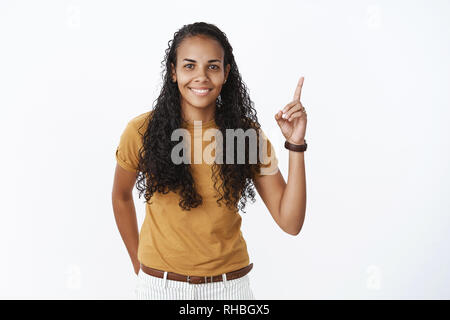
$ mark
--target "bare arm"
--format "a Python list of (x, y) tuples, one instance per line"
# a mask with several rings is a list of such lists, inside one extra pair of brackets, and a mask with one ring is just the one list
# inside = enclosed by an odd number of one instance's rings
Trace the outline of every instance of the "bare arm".
[[(300, 231), (304, 222), (306, 207), (306, 184), (305, 171), (304, 152), (289, 151), (289, 165), (288, 182), (286, 184), (280, 172), (274, 175), (266, 175), (255, 179), (255, 187), (278, 225), (286, 232), (292, 235), (297, 235)], [(305, 109), (300, 101), (304, 77), (301, 77), (296, 88), (293, 101), (289, 103), (281, 110), (275, 114), (275, 118), (286, 140), (293, 144), (301, 145), (305, 144), (305, 135), (307, 120), (307, 115)]]
[(130, 171), (128, 171), (116, 164), (115, 174), (112, 193), (112, 204), (116, 223), (132, 262), (136, 274), (139, 272), (140, 264), (137, 257), (137, 253), (139, 240), (139, 234), (137, 220), (132, 191), (136, 181), (136, 174)]
[(282, 230), (289, 234), (294, 235), (298, 235), (304, 223), (306, 207), (306, 185), (304, 159), (304, 152), (299, 152), (289, 151), (289, 169), (288, 182), (287, 185), (280, 171), (273, 175), (264, 175), (254, 180), (254, 185), (273, 218)]

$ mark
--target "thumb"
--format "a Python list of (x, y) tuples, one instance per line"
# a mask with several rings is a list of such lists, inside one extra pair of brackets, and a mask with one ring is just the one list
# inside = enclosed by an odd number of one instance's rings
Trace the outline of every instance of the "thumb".
[(279, 111), (275, 114), (275, 119), (280, 126), (282, 123), (285, 119), (282, 118), (282, 112), (281, 110)]
[(280, 127), (281, 127), (284, 122), (285, 121), (287, 121), (281, 116), (283, 116), (283, 112), (281, 110), (279, 111), (275, 114), (275, 119)]

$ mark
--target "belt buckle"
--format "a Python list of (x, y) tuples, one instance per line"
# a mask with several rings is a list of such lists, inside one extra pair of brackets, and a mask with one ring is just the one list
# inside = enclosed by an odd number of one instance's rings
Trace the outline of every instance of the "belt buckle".
[[(187, 278), (187, 282), (191, 284), (193, 283), (190, 283), (191, 278), (188, 274)], [(205, 283), (209, 283), (208, 282), (208, 276), (204, 276), (205, 280)], [(213, 276), (210, 276), (209, 278), (211, 279), (211, 283), (213, 283)]]

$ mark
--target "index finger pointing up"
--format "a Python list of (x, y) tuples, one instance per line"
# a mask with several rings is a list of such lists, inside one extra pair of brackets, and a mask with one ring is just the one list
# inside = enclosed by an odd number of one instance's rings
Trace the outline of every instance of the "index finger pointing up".
[(298, 84), (295, 91), (294, 97), (294, 101), (300, 101), (302, 88), (304, 80), (304, 79), (303, 75), (299, 80)]

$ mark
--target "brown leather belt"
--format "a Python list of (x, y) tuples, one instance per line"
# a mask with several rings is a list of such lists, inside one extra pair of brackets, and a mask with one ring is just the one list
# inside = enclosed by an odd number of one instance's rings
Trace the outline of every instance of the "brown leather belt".
[[(210, 276), (188, 276), (172, 272), (167, 272), (167, 279), (171, 280), (187, 282), (193, 284), (209, 283), (214, 282), (223, 281), (222, 275)], [(248, 273), (253, 267), (253, 262), (247, 266), (243, 268), (230, 272), (226, 273), (226, 280), (231, 280), (236, 279), (242, 277)], [(140, 263), (140, 267), (143, 272), (149, 275), (154, 276), (160, 278), (164, 278), (164, 271), (148, 267)]]

